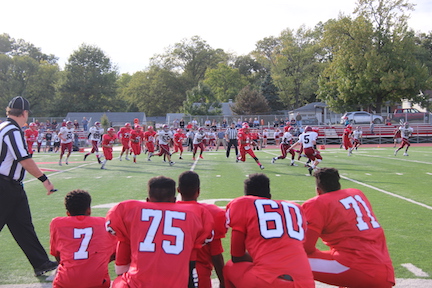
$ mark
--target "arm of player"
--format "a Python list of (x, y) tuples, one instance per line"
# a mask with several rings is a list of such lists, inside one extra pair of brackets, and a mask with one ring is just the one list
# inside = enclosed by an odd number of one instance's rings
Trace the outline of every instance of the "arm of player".
[(305, 250), (308, 255), (312, 254), (318, 250), (317, 248), (316, 250), (316, 244), (320, 234), (317, 232), (311, 229), (307, 229), (306, 232), (304, 246)]
[(233, 263), (244, 262), (253, 262), (251, 256), (247, 253), (245, 245), (246, 234), (236, 230), (232, 230), (231, 243), (231, 259)]
[[(20, 163), (26, 171), (35, 177), (38, 178), (44, 175), (45, 174), (41, 171), (32, 158), (27, 158), (21, 161), (20, 162)], [(48, 178), (43, 183), (44, 186), (47, 191), (47, 195), (49, 195), (55, 192), (57, 190), (55, 190), (53, 185)]]
[(224, 288), (225, 287), (224, 282), (223, 272), (224, 262), (223, 254), (221, 252), (220, 254), (212, 256), (212, 262), (216, 273), (220, 283), (220, 288)]

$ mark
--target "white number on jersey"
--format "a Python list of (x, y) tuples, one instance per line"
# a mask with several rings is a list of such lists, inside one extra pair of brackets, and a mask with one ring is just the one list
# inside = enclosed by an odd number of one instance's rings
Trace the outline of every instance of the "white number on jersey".
[(162, 234), (165, 235), (175, 236), (175, 243), (171, 245), (171, 241), (165, 240), (162, 241), (162, 247), (166, 254), (180, 254), (183, 250), (184, 236), (185, 238), (184, 232), (178, 227), (173, 227), (173, 222), (175, 219), (182, 220), (186, 219), (186, 212), (170, 211), (165, 211), (149, 209), (142, 209), (141, 221), (151, 222), (143, 242), (140, 242), (139, 249), (140, 252), (155, 252), (156, 248), (156, 244), (154, 242), (157, 232), (160, 228), (162, 220), (163, 213), (165, 213), (164, 221), (162, 229)]
[[(303, 219), (299, 207), (289, 202), (281, 202), (283, 210), (283, 215), (276, 211), (265, 211), (265, 205), (269, 206), (274, 209), (279, 209), (279, 203), (269, 199), (260, 199), (255, 201), (255, 206), (257, 210), (260, 232), (263, 238), (268, 239), (282, 237), (284, 233), (287, 233), (289, 237), (301, 241), (304, 239)], [(285, 218), (286, 230), (284, 228), (283, 221)], [(270, 229), (268, 224), (273, 225)]]
[(89, 227), (85, 228), (81, 228), (83, 229), (75, 228), (74, 229), (74, 239), (82, 239), (80, 246), (77, 252), (74, 252), (74, 260), (77, 260), (88, 259), (88, 253), (87, 249), (93, 234), (93, 229), (92, 227)]
[(380, 225), (375, 219), (372, 215), (370, 210), (364, 201), (359, 195), (355, 195), (354, 197), (350, 196), (346, 198), (340, 200), (340, 201), (347, 210), (352, 208), (355, 212), (357, 217), (357, 224), (356, 224), (359, 230), (361, 231), (369, 229), (369, 225), (363, 220), (363, 215), (359, 205), (359, 202), (366, 212), (367, 215), (370, 219), (370, 224), (371, 224), (373, 228), (378, 228), (381, 226)]

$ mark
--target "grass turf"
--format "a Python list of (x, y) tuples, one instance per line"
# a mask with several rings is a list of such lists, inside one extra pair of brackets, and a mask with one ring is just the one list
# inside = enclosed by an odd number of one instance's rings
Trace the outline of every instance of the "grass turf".
[[(49, 224), (52, 218), (65, 215), (63, 200), (66, 193), (74, 189), (83, 189), (91, 192), (93, 206), (114, 203), (127, 199), (146, 199), (147, 180), (154, 176), (163, 175), (176, 179), (181, 172), (193, 169), (201, 176), (201, 193), (200, 200), (215, 199), (217, 205), (226, 206), (227, 200), (243, 195), (243, 180), (251, 173), (264, 172), (271, 180), (271, 191), (274, 199), (283, 199), (301, 202), (315, 196), (314, 178), (308, 176), (307, 169), (303, 167), (303, 162), (297, 162), (298, 167), (289, 166), (290, 160), (277, 160), (275, 164), (270, 164), (271, 158), (280, 154), (278, 149), (266, 149), (255, 153), (265, 167), (262, 172), (249, 155), (245, 163), (235, 163), (233, 155), (227, 160), (224, 151), (204, 153), (204, 158), (194, 163), (190, 152), (185, 152), (181, 161), (176, 153), (172, 156), (176, 164), (171, 167), (159, 157), (153, 157), (151, 162), (146, 161), (146, 155), (140, 155), (136, 164), (131, 161), (120, 161), (115, 158), (106, 165), (107, 170), (101, 170), (93, 154), (83, 161), (83, 153), (74, 152), (69, 160), (69, 165), (58, 166), (58, 154), (47, 153), (35, 154), (34, 158), (41, 168), (54, 171), (46, 172), (58, 190), (55, 194), (47, 196), (41, 183), (28, 174), (25, 185), (36, 230), (43, 245), (49, 252)], [(350, 187), (362, 189), (372, 203), (375, 214), (385, 230), (389, 248), (397, 278), (417, 278), (400, 264), (411, 263), (432, 276), (432, 263), (427, 255), (432, 249), (432, 195), (429, 190), (432, 180), (432, 147), (410, 147), (409, 157), (403, 157), (403, 150), (395, 157), (393, 148), (361, 148), (349, 157), (344, 149), (326, 149), (321, 152), (324, 159), (320, 166), (325, 167), (334, 167), (340, 170), (342, 187)], [(0, 233), (0, 284), (20, 284), (44, 281), (45, 277), (34, 278), (32, 268), (5, 226)], [(109, 208), (92, 208), (92, 216), (104, 216)], [(229, 260), (229, 233), (223, 242), (225, 249), (224, 258)], [(111, 274), (114, 278), (112, 264), (110, 264)], [(320, 243), (320, 249), (326, 248)]]

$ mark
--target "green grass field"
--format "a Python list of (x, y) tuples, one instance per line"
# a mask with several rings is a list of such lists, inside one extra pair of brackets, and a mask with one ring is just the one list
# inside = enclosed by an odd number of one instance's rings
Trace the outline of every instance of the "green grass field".
[[(45, 172), (59, 191), (53, 195), (47, 196), (41, 183), (28, 174), (25, 184), (33, 217), (33, 221), (42, 244), (49, 252), (49, 224), (52, 218), (66, 215), (63, 203), (64, 195), (71, 190), (79, 188), (90, 192), (93, 199), (92, 216), (104, 216), (109, 209), (102, 204), (114, 203), (128, 199), (146, 199), (146, 182), (153, 176), (163, 175), (176, 179), (181, 172), (192, 169), (201, 175), (201, 200), (213, 199), (218, 206), (225, 206), (228, 201), (243, 194), (243, 182), (248, 174), (262, 172), (253, 160), (248, 157), (245, 163), (235, 163), (233, 156), (228, 160), (220, 149), (219, 152), (205, 152), (204, 159), (193, 163), (190, 152), (184, 152), (184, 160), (178, 160), (178, 155), (174, 154), (173, 158), (176, 163), (172, 168), (159, 157), (153, 157), (151, 162), (146, 161), (146, 155), (139, 155), (137, 165), (129, 161), (115, 159), (107, 163), (107, 170), (101, 170), (93, 154), (83, 161), (83, 153), (74, 152), (69, 160), (69, 165), (58, 166), (58, 154), (47, 153), (35, 154), (34, 158), (41, 168), (55, 170)], [(362, 148), (349, 157), (344, 150), (336, 148), (322, 150), (323, 160), (320, 166), (338, 168), (342, 177), (342, 187), (351, 187), (360, 189), (365, 192), (372, 204), (378, 220), (385, 229), (388, 245), (395, 269), (397, 278), (421, 278), (432, 279), (430, 276), (420, 277), (401, 265), (409, 263), (432, 276), (432, 262), (429, 257), (432, 250), (432, 147), (410, 147), (410, 157), (404, 157), (401, 150), (397, 157), (393, 156), (393, 148)], [(266, 149), (255, 153), (265, 167), (264, 173), (271, 178), (271, 191), (274, 199), (283, 199), (301, 202), (315, 196), (314, 178), (307, 176), (308, 172), (301, 161), (298, 167), (289, 167), (289, 160), (279, 160), (274, 164), (270, 164), (271, 158), (279, 154), (279, 150)], [(44, 281), (45, 277), (34, 278), (32, 268), (6, 227), (0, 232), (0, 284), (24, 284)], [(229, 259), (229, 238), (224, 240), (225, 252), (225, 259)]]

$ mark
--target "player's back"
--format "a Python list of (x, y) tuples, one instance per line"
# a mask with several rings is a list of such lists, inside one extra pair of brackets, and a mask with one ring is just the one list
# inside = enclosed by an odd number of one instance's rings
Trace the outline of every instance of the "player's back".
[(105, 219), (102, 217), (78, 216), (71, 216), (69, 217), (58, 217), (53, 219), (50, 226), (51, 234), (50, 249), (53, 256), (59, 256), (61, 260), (58, 269), (57, 275), (54, 281), (54, 287), (110, 287), (110, 280), (108, 272), (108, 265), (111, 255), (115, 253), (116, 240), (113, 236), (106, 232), (105, 225)]
[(274, 200), (252, 196), (244, 196), (235, 199), (227, 205), (227, 223), (232, 229), (240, 232), (246, 235), (245, 245), (247, 250), (253, 259), (255, 273), (270, 284), (279, 275), (287, 274), (292, 276), (295, 282), (301, 282), (303, 286), (297, 287), (310, 287), (313, 282), (312, 274), (306, 254), (303, 247), (303, 243), (306, 223), (299, 205), (295, 203), (281, 200)]
[(192, 249), (201, 247), (206, 237), (203, 226), (203, 222), (196, 209), (204, 209), (198, 205), (186, 204), (143, 202), (130, 200), (118, 204), (109, 211), (107, 217), (108, 229), (112, 230), (120, 241), (129, 242), (131, 262), (128, 272), (123, 274), (123, 281), (132, 287), (187, 287), (189, 275), (189, 265)]

